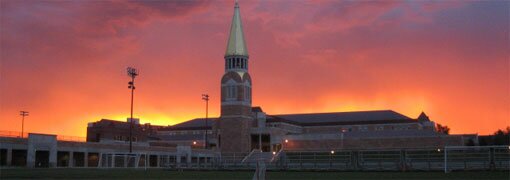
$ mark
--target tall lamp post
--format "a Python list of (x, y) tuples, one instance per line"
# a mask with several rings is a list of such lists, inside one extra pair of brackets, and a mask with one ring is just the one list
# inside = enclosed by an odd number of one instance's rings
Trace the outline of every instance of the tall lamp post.
[(129, 143), (129, 152), (132, 153), (132, 140), (133, 122), (133, 111), (134, 93), (135, 88), (134, 81), (136, 76), (138, 76), (138, 72), (135, 68), (129, 67), (127, 69), (127, 73), (130, 78), (131, 76), (131, 81), (127, 83), (129, 84), (128, 88), (131, 89), (131, 103), (130, 114), (130, 118), (129, 122), (130, 124)]
[(204, 146), (206, 150), (208, 147), (208, 131), (207, 133), (208, 127), (208, 107), (209, 95), (207, 94), (202, 94), (202, 101), (203, 99), (206, 103), (206, 110), (205, 127), (205, 144)]
[(341, 130), (341, 148), (343, 151), (344, 147), (344, 133), (348, 131), (347, 130), (343, 128)]
[(25, 116), (28, 116), (29, 114), (29, 112), (27, 111), (20, 111), (20, 115), (22, 116), (22, 123), (21, 134), (21, 138), (23, 138), (24, 134), (24, 120)]

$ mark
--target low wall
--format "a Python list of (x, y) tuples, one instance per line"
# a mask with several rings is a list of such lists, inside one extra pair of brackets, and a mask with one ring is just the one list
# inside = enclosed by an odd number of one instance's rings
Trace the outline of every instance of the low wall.
[(163, 167), (160, 162), (168, 162), (172, 159), (179, 163), (188, 164), (197, 158), (205, 162), (219, 155), (215, 151), (203, 149), (195, 149), (188, 146), (166, 147), (156, 146), (138, 145), (134, 144), (132, 153), (129, 152), (129, 144), (112, 144), (93, 142), (84, 142), (58, 141), (56, 135), (38, 134), (29, 134), (28, 138), (12, 137), (0, 137), (0, 166), (7, 166), (30, 167), (100, 167), (105, 166), (101, 163), (108, 162), (101, 158), (107, 157), (111, 160), (117, 158), (136, 156), (138, 161), (143, 157), (155, 162), (156, 166), (151, 165), (151, 167)]

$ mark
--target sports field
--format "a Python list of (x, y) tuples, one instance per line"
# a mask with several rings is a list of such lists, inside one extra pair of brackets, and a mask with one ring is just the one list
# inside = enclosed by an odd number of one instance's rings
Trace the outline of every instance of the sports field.
[[(146, 171), (142, 169), (72, 169), (65, 168), (61, 169), (0, 169), (0, 179), (92, 179), (251, 179), (253, 171), (182, 171), (182, 172), (159, 169), (152, 169)], [(447, 174), (440, 172), (306, 172), (280, 171), (278, 172), (267, 172), (266, 179), (333, 179), (354, 179), (358, 180), (365, 179), (399, 179), (403, 180), (412, 179), (431, 179), (436, 180), (457, 179), (461, 180), (474, 179), (497, 179), (506, 180), (510, 179), (510, 175), (508, 171), (504, 172), (500, 171), (492, 172), (483, 171), (479, 172), (452, 172)]]

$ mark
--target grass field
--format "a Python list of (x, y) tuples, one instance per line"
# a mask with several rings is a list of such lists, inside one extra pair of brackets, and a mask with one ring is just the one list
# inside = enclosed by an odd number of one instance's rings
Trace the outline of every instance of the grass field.
[[(67, 168), (63, 169), (0, 169), (0, 179), (92, 179), (192, 179), (251, 179), (253, 175), (253, 171), (182, 171), (182, 172), (159, 169), (153, 169), (145, 171), (142, 169), (70, 169)], [(482, 172), (452, 172), (447, 174), (440, 172), (299, 172), (287, 171), (283, 172), (267, 172), (266, 179), (287, 179), (291, 180), (298, 179), (353, 179), (357, 180), (366, 179), (387, 179), (396, 180), (419, 179), (443, 180), (450, 179), (466, 180), (471, 179), (482, 179), (484, 180), (495, 179), (510, 180), (510, 175), (508, 171), (504, 172), (500, 171), (494, 172), (480, 171)]]

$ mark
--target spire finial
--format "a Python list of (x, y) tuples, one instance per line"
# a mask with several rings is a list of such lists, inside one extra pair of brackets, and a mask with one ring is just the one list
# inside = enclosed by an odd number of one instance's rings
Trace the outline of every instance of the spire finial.
[(248, 56), (248, 53), (245, 40), (241, 21), (239, 5), (238, 4), (238, 0), (235, 0), (235, 4), (234, 13), (231, 26), (230, 33), (227, 45), (227, 49), (225, 54), (225, 58), (227, 56)]

